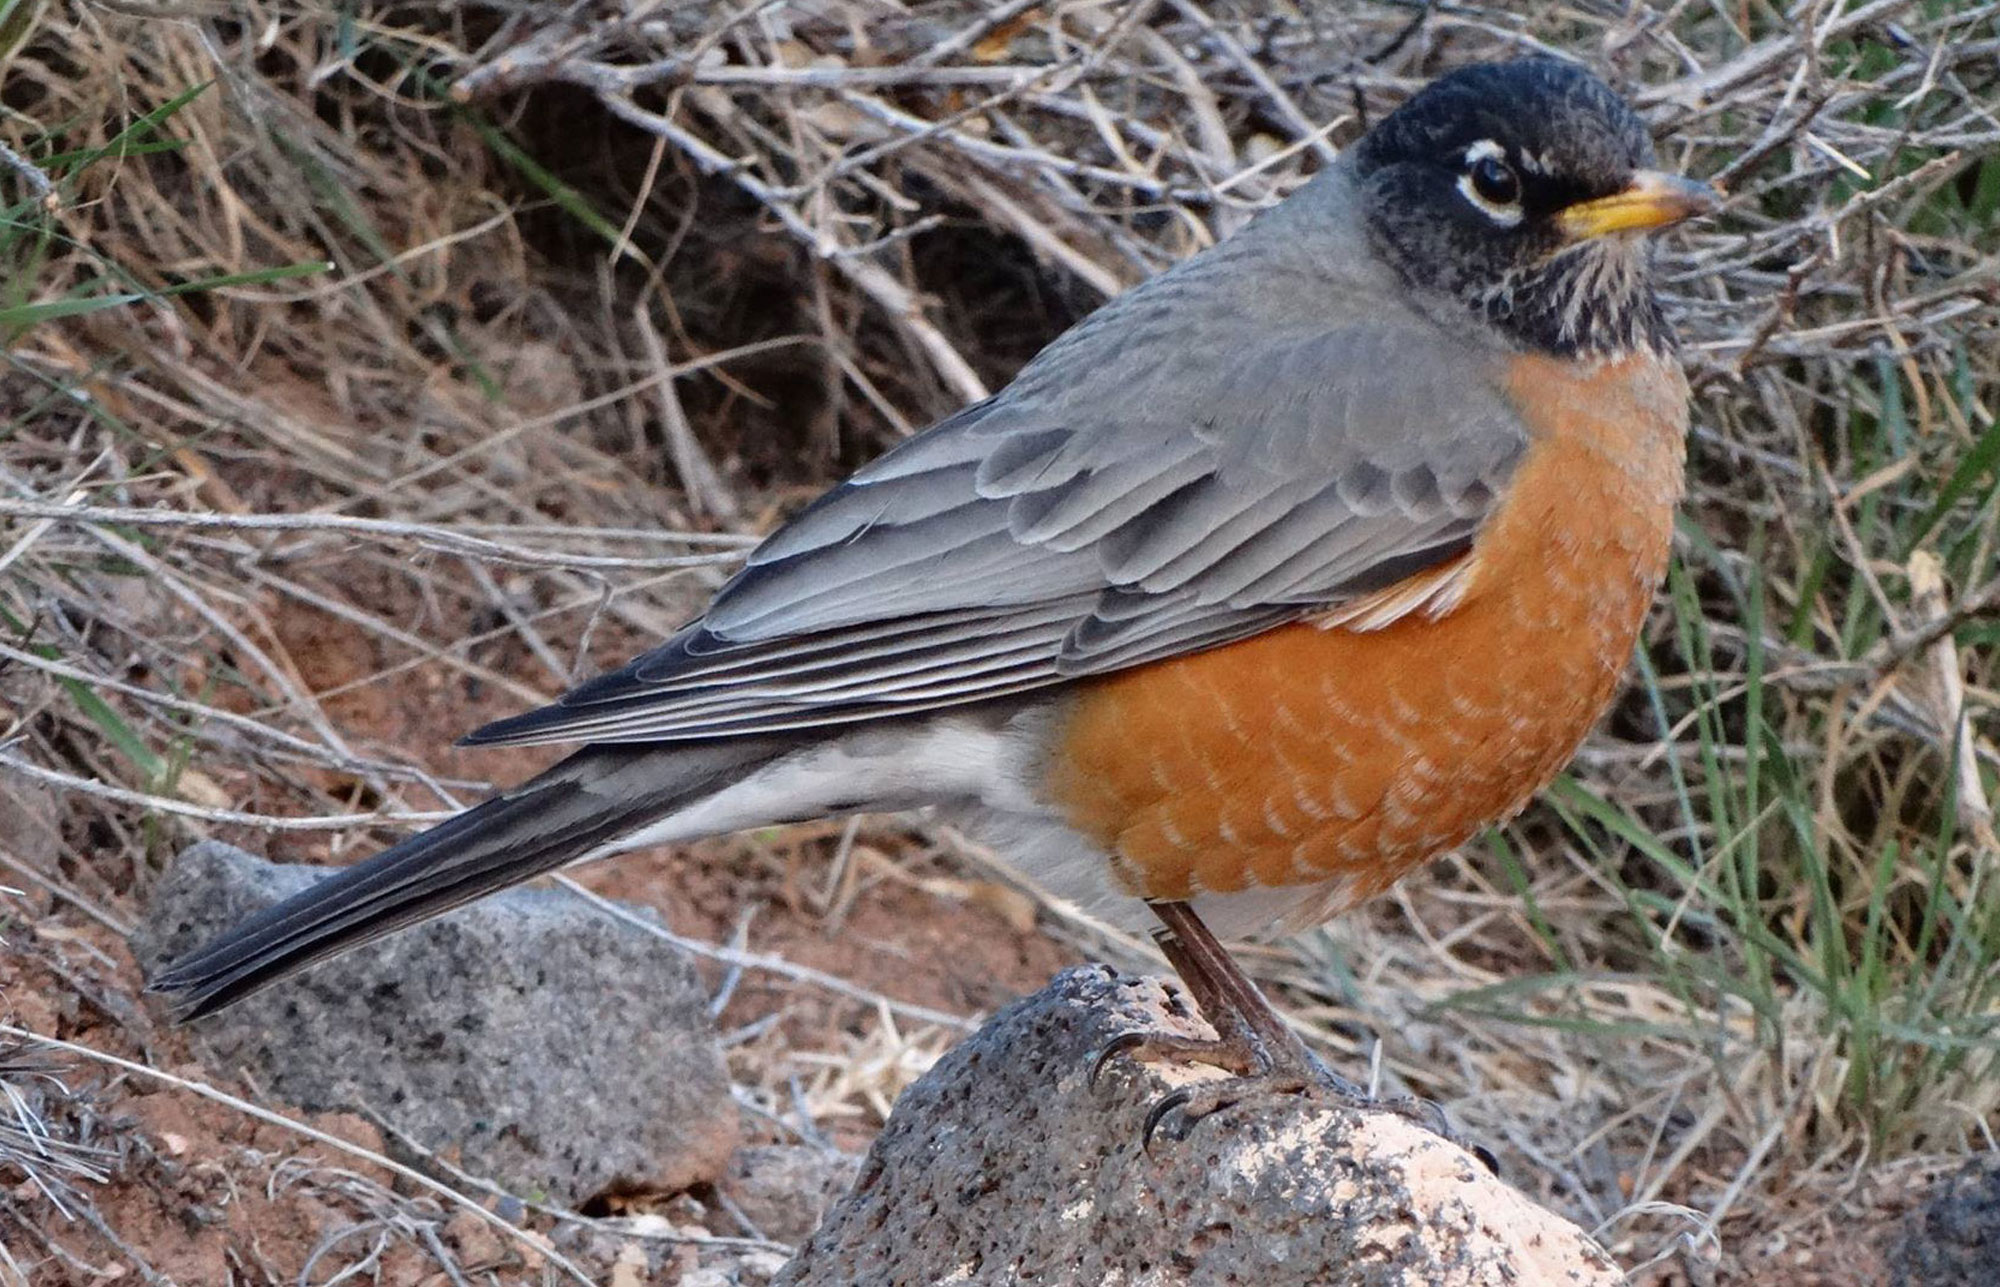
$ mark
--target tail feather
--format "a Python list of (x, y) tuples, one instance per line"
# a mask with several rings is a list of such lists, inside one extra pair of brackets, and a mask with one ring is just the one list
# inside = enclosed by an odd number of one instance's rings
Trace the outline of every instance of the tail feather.
[(192, 953), (172, 962), (148, 983), (148, 991), (178, 994), (176, 1010), (183, 1020), (211, 1013), (320, 960), (585, 857), (700, 800), (787, 748), (771, 739), (746, 739), (691, 745), (589, 746), (528, 782), (385, 850), (238, 924)]

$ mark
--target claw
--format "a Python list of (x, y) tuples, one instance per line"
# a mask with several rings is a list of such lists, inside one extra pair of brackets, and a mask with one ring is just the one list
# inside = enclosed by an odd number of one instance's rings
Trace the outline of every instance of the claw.
[(1149, 1110), (1142, 1126), (1142, 1149), (1149, 1152), (1158, 1127), (1165, 1118), (1188, 1102), (1192, 1094), (1191, 1090), (1184, 1088), (1164, 1094)]
[(1112, 1060), (1143, 1046), (1147, 1040), (1147, 1034), (1136, 1030), (1120, 1034), (1104, 1044), (1092, 1061), (1087, 1075), (1087, 1085), (1094, 1090), (1106, 1065)]

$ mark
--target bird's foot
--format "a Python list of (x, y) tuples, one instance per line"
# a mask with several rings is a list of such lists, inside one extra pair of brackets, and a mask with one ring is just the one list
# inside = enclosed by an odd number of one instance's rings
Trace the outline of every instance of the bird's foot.
[(1179, 1087), (1160, 1097), (1148, 1110), (1140, 1135), (1147, 1148), (1164, 1127), (1170, 1139), (1184, 1141), (1200, 1121), (1223, 1109), (1258, 1096), (1296, 1094), (1336, 1106), (1395, 1113), (1451, 1143), (1469, 1150), (1497, 1175), (1497, 1163), (1489, 1151), (1464, 1139), (1451, 1125), (1443, 1109), (1433, 1102), (1412, 1096), (1376, 1097), (1365, 1087), (1337, 1074), (1294, 1037), (1275, 1050), (1247, 1032), (1227, 1038), (1203, 1038), (1156, 1031), (1131, 1031), (1109, 1040), (1093, 1059), (1088, 1080), (1095, 1086), (1107, 1064), (1121, 1057), (1147, 1063), (1194, 1064), (1221, 1069), (1231, 1076)]
[(1233, 1076), (1174, 1089), (1151, 1107), (1143, 1125), (1142, 1141), (1147, 1147), (1165, 1120), (1176, 1120), (1175, 1138), (1184, 1138), (1200, 1121), (1222, 1109), (1260, 1094), (1302, 1094), (1346, 1108), (1368, 1108), (1400, 1114), (1451, 1143), (1469, 1148), (1496, 1171), (1490, 1152), (1463, 1144), (1438, 1106), (1413, 1098), (1380, 1101), (1364, 1087), (1339, 1076), (1305, 1046), (1184, 900), (1155, 900), (1148, 904), (1163, 924), (1154, 941), (1187, 986), (1199, 1010), (1217, 1034), (1212, 1039), (1148, 1030), (1126, 1033), (1108, 1042), (1092, 1061), (1088, 1079), (1093, 1086), (1109, 1060), (1121, 1056), (1141, 1061), (1191, 1063), (1219, 1068)]
[(1118, 1057), (1144, 1062), (1194, 1064), (1221, 1069), (1232, 1076), (1181, 1087), (1161, 1097), (1148, 1112), (1141, 1133), (1147, 1147), (1169, 1117), (1175, 1122), (1171, 1137), (1183, 1140), (1199, 1120), (1246, 1099), (1265, 1094), (1303, 1094), (1348, 1106), (1366, 1106), (1373, 1103), (1364, 1088), (1337, 1075), (1293, 1037), (1277, 1049), (1247, 1032), (1220, 1038), (1201, 1038), (1166, 1032), (1136, 1031), (1119, 1035), (1104, 1046), (1092, 1062), (1089, 1079), (1094, 1086), (1107, 1064)]

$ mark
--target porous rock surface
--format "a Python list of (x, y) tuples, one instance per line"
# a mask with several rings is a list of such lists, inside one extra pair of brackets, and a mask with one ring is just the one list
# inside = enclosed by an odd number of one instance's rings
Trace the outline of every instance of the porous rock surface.
[(1891, 1287), (1973, 1287), (2000, 1282), (2000, 1157), (1990, 1154), (1971, 1158), (1962, 1168), (1938, 1182), (1921, 1206), (1906, 1218), (1887, 1247)]
[[(268, 1093), (308, 1111), (352, 1111), (374, 1116), (424, 1147), (520, 1194), (572, 1206), (601, 1193), (646, 1189), (673, 1191), (722, 1175), (738, 1137), (737, 1114), (699, 980), (687, 960), (670, 946), (561, 892), (514, 889), (326, 962), (192, 1025), (197, 1053), (218, 1078), (232, 1080), (243, 1069)], [(326, 874), (323, 868), (273, 864), (221, 843), (205, 842), (182, 852), (157, 889), (133, 945), (147, 973), (227, 926), (312, 884)]]
[(1154, 981), (1087, 966), (1066, 972), (1043, 991), (1000, 1013), (904, 1093), (854, 1185), (777, 1281), (790, 1287), (1015, 1284), (1162, 1287), (1253, 1283), (1259, 1287), (1497, 1287), (1501, 1284), (1613, 1287), (1623, 1276), (1583, 1232), (1494, 1177), (1473, 1155), (1392, 1110), (1348, 1108), (1296, 1095), (1262, 1095), (1214, 1113), (1177, 1140), (1167, 1128), (1143, 1147), (1140, 1132), (1150, 1105), (1196, 1072), (1113, 1060), (1093, 1088), (1087, 1080), (1093, 1057), (1114, 1035), (1142, 1026), (1204, 1035), (1175, 995)]

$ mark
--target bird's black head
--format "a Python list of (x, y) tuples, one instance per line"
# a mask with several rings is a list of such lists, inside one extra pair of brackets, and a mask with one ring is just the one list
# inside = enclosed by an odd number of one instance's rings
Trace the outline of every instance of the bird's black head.
[(1667, 346), (1670, 341), (1651, 288), (1645, 234), (1714, 207), (1712, 188), (1653, 170), (1654, 151), (1644, 124), (1618, 94), (1586, 71), (1555, 59), (1535, 58), (1463, 68), (1433, 83), (1380, 123), (1356, 145), (1354, 160), (1373, 241), (1411, 286), (1459, 301), (1525, 346), (1560, 353), (1610, 353)]

